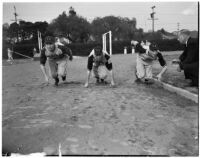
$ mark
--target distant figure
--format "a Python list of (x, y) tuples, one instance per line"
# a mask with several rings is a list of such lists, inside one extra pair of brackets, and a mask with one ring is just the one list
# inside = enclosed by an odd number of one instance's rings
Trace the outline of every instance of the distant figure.
[(88, 68), (87, 75), (87, 79), (85, 85), (85, 87), (88, 87), (89, 83), (89, 82), (91, 71), (93, 71), (93, 74), (96, 79), (96, 83), (101, 83), (99, 82), (105, 83), (105, 80), (107, 76), (107, 70), (109, 70), (111, 77), (111, 86), (113, 86), (115, 85), (113, 76), (112, 67), (113, 69), (112, 63), (110, 59), (110, 57), (107, 53), (102, 51), (102, 47), (100, 46), (96, 46), (89, 55), (88, 57), (87, 70)]
[(36, 53), (37, 55), (37, 49), (35, 47), (33, 50), (33, 57), (34, 57)]
[(13, 55), (13, 51), (9, 48), (7, 48), (8, 58), (8, 60), (6, 60), (12, 64), (14, 62)]
[(198, 86), (199, 84), (199, 50), (198, 39), (192, 38), (190, 36), (190, 31), (183, 29), (185, 30), (181, 30), (178, 35), (178, 39), (180, 43), (185, 45), (185, 48), (183, 52), (180, 56), (179, 59), (179, 63), (177, 69), (178, 72), (181, 72), (182, 69), (184, 72), (185, 78), (189, 84), (189, 86)]

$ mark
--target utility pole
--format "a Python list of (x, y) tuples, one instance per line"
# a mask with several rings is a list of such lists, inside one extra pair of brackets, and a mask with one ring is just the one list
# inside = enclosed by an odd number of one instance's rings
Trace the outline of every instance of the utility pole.
[(152, 18), (147, 20), (152, 20), (152, 31), (154, 34), (154, 20), (158, 20), (158, 19), (154, 17), (156, 16), (154, 16), (156, 12), (154, 12), (154, 10), (155, 6), (150, 7), (152, 8), (152, 13), (150, 13), (150, 17)]
[[(18, 16), (18, 15), (16, 11), (16, 7), (14, 5), (14, 15), (15, 19), (10, 21), (15, 21), (17, 25), (18, 21), (18, 20), (22, 20), (17, 18)], [(19, 42), (19, 38), (18, 31), (17, 32), (17, 42)]]
[(177, 31), (179, 32), (180, 23), (178, 21), (177, 26)]
[[(16, 25), (18, 21), (17, 17), (18, 15), (16, 12), (16, 7), (14, 5), (14, 14), (13, 12), (15, 19), (10, 21), (15, 21)], [(19, 42), (19, 38), (18, 31), (17, 32), (17, 42)]]
[(15, 20), (12, 21), (15, 21), (17, 24), (18, 20), (17, 18), (18, 14), (16, 12), (16, 7), (14, 5), (14, 12)]

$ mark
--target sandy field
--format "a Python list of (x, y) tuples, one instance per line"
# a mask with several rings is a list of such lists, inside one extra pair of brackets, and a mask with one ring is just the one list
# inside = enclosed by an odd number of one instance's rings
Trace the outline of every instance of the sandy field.
[(58, 87), (53, 87), (53, 80), (48, 87), (44, 82), (44, 78), (39, 66), (39, 61), (18, 60), (15, 64), (10, 65), (3, 60), (3, 70), (2, 79), (3, 84), (2, 97), (3, 101), (2, 106), (2, 144), (3, 155), (11, 153), (29, 154), (39, 152), (44, 152), (49, 155), (59, 155), (59, 145), (61, 155), (139, 155), (198, 156), (199, 152), (198, 141), (198, 104), (163, 89), (156, 84), (150, 85), (138, 84), (134, 83), (135, 78), (134, 74), (135, 60), (135, 55), (127, 54), (129, 55), (113, 55), (112, 60), (114, 67), (115, 80), (117, 84), (115, 88), (110, 88), (109, 85), (96, 85), (94, 79), (92, 79), (89, 88), (84, 88), (84, 84), (86, 77), (86, 69), (87, 57), (76, 58), (71, 62), (69, 62), (67, 80), (64, 82), (60, 82)]

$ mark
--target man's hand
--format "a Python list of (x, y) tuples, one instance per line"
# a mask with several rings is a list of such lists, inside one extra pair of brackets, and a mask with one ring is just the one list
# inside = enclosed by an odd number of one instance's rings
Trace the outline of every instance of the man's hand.
[(113, 82), (112, 80), (110, 86), (113, 87), (115, 86), (114, 80)]
[(156, 76), (158, 81), (161, 81), (162, 79), (162, 75), (159, 74)]
[(88, 82), (86, 82), (84, 86), (86, 88), (88, 88)]

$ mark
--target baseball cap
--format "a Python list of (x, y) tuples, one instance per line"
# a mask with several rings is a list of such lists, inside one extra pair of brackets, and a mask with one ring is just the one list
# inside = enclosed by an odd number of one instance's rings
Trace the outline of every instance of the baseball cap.
[(52, 36), (46, 36), (45, 39), (45, 44), (54, 44), (55, 42), (55, 38)]

